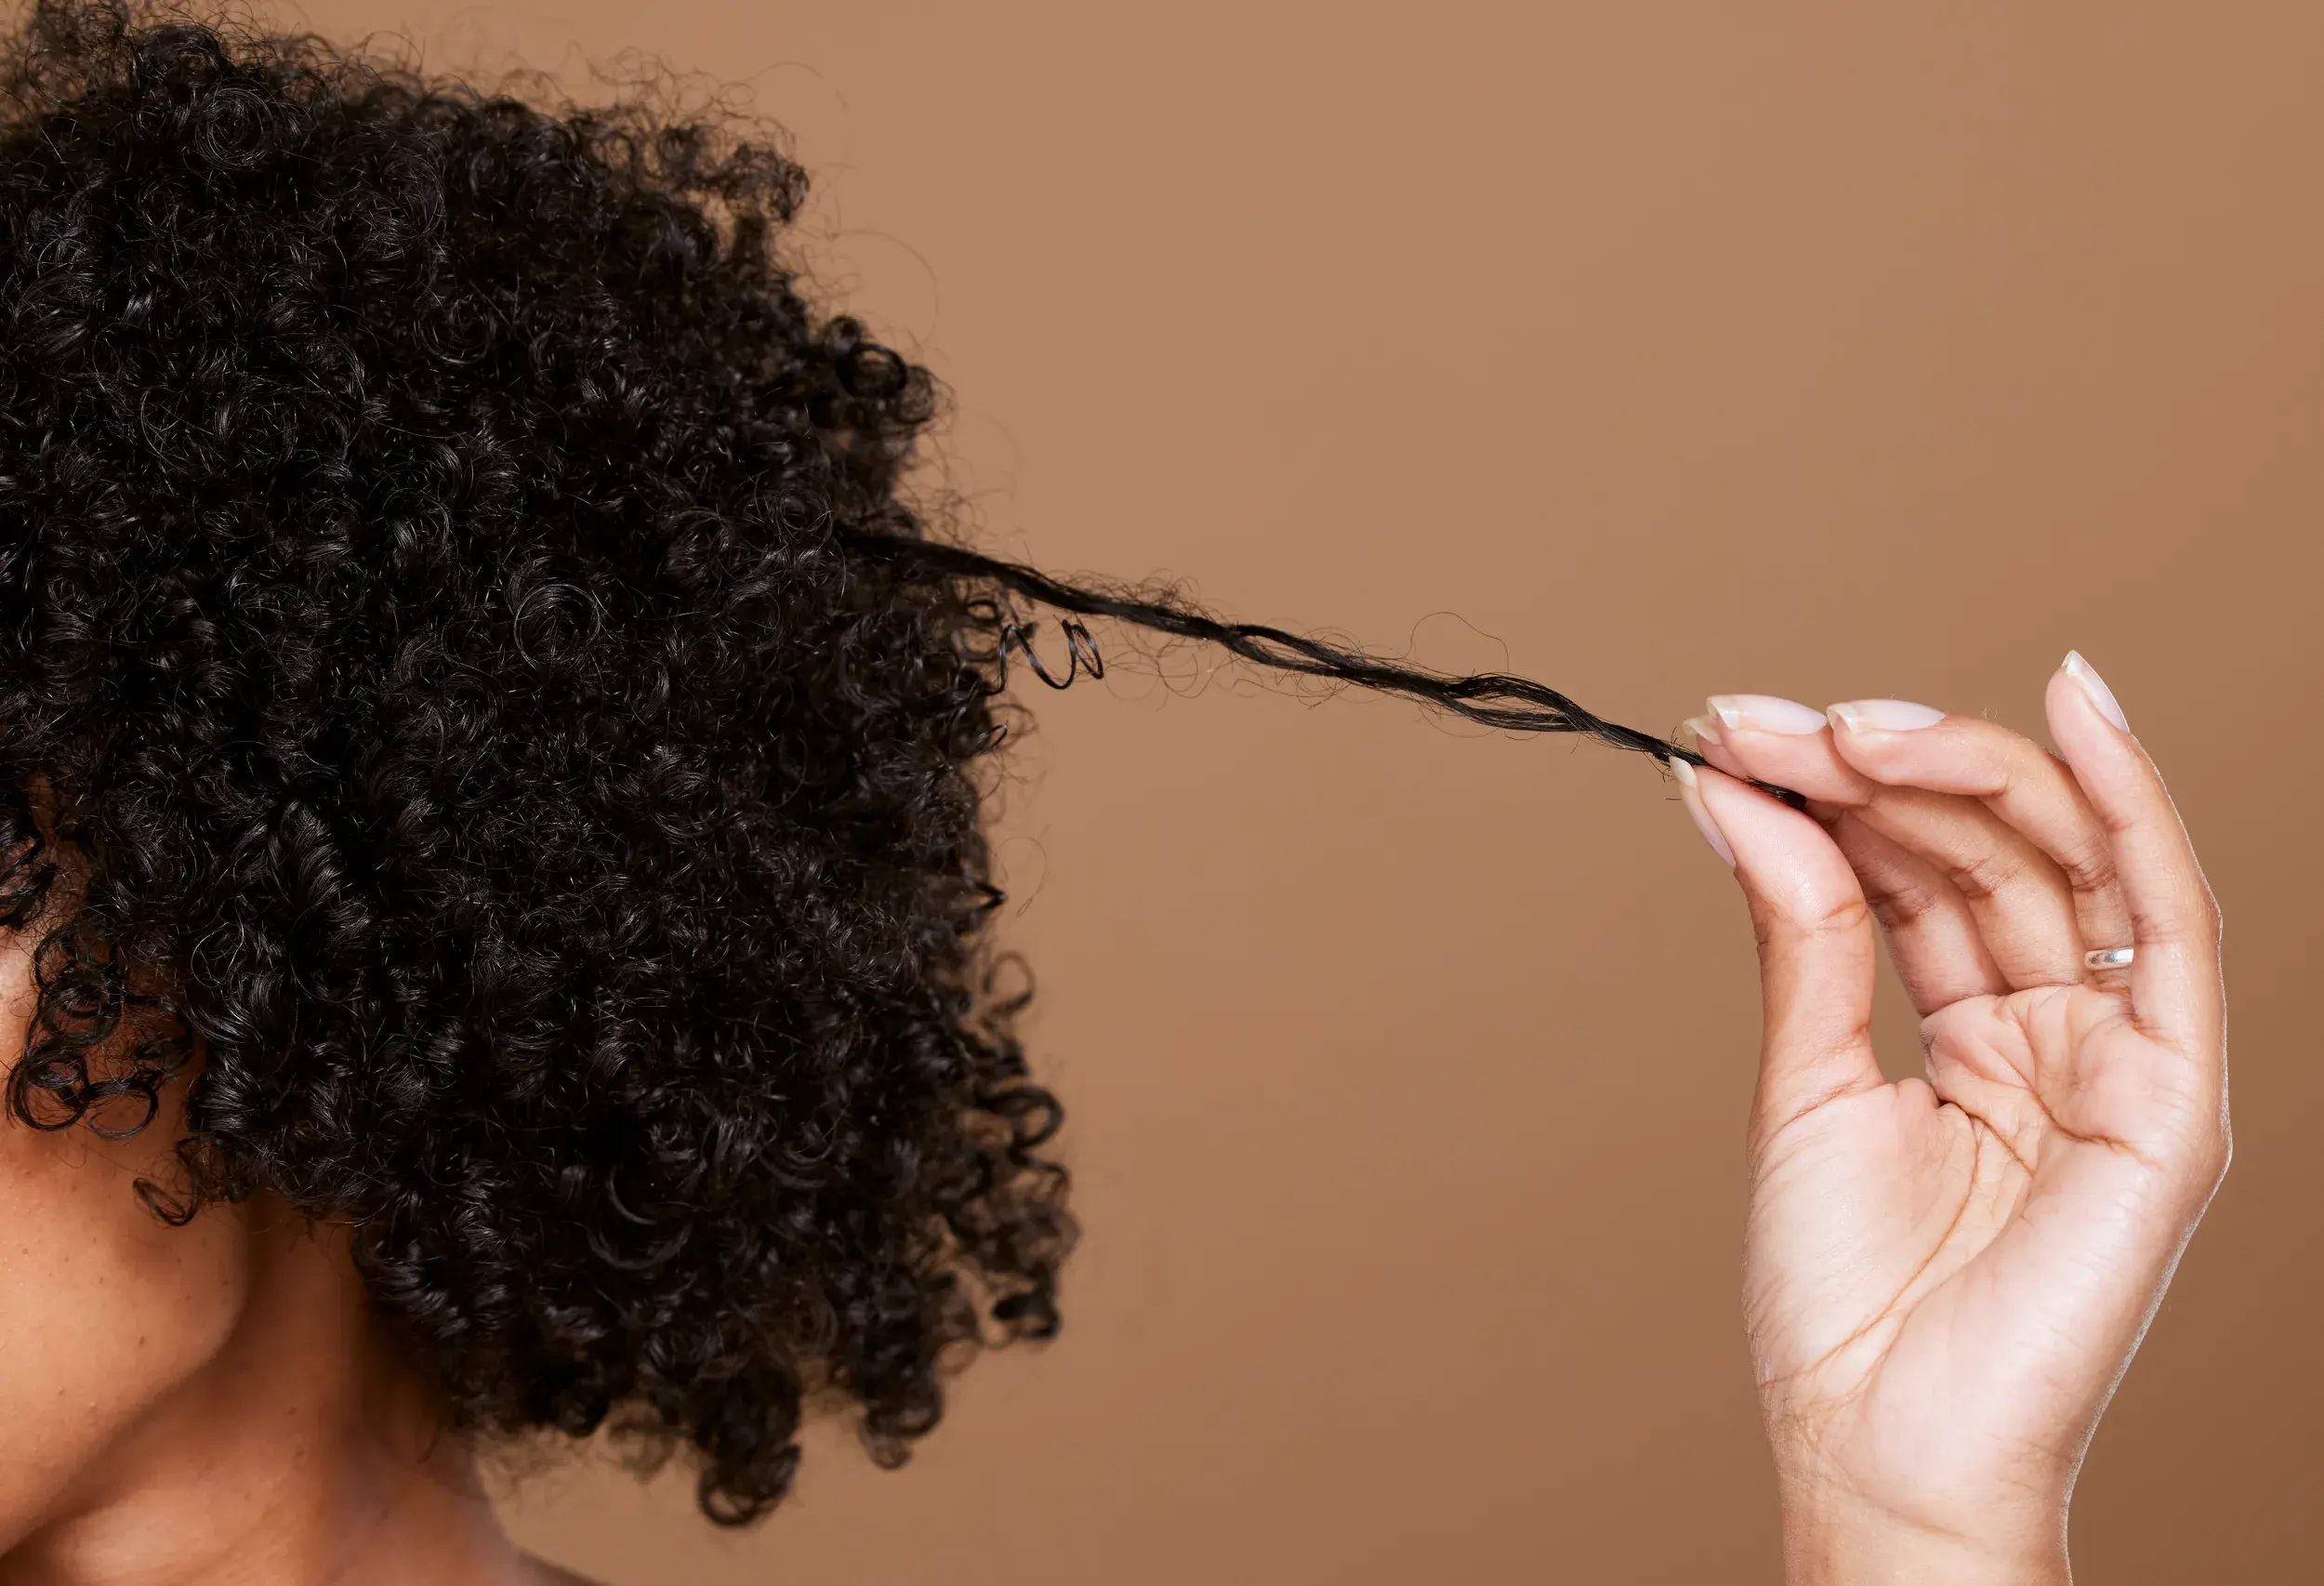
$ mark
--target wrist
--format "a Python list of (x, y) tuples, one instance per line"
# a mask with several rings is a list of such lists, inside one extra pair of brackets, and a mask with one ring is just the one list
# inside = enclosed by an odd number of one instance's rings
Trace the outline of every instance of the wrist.
[(1874, 1509), (1829, 1493), (1786, 1493), (1783, 1508), (1784, 1579), (1788, 1586), (2071, 1586), (2064, 1506), (2043, 1520), (2018, 1520), (1971, 1535)]

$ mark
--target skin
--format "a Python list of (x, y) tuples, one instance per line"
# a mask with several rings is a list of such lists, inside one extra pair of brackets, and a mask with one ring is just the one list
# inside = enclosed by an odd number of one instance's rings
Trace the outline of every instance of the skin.
[[(2048, 1586), (2069, 1579), (2066, 1520), (2082, 1453), (2229, 1158), (2217, 911), (2159, 776), (2079, 668), (2050, 680), (2048, 719), (2064, 760), (1988, 722), (1871, 701), (1820, 713), (1764, 696), (1724, 696), (1694, 726), (1713, 769), (1680, 774), (1684, 806), (1741, 883), (1761, 946), (1766, 1024), (1750, 1141), (1744, 1309), (1781, 1495), (1788, 1578), (1799, 1585)], [(125, 1142), (0, 1125), (0, 1586), (164, 1586), (230, 1579), (246, 1586), (575, 1586), (576, 1579), (519, 1553), (497, 1527), (467, 1444), (447, 1434), (428, 1376), (376, 1330), (343, 1236), (262, 1197), (166, 1228), (133, 1195), (139, 1175), (167, 1182), (174, 1117)], [(1877, 926), (1923, 1020), (1927, 1078), (1883, 1082), (1868, 1044)], [(0, 1050), (21, 1051), (32, 1005), (30, 934), (0, 939)], [(2085, 970), (2084, 948), (2132, 943), (2128, 971)], [(1803, 816), (1745, 786), (1750, 775), (1810, 795)]]
[[(162, 1586), (230, 1580), (247, 1586), (572, 1586), (575, 1579), (521, 1555), (499, 1530), (465, 1444), (443, 1434), (428, 1381), (376, 1331), (343, 1236), (312, 1228), (270, 1199), (205, 1209), (183, 1229), (163, 1225), (132, 1193), (139, 1174), (165, 1182), (178, 1120), (166, 1115), (126, 1143), (0, 1124), (0, 1202), (9, 1212), (0, 1237), (0, 1586)], [(0, 1050), (21, 1051), (33, 1002), (29, 933), (0, 939)]]
[[(1992, 722), (1860, 701), (1825, 714), (1765, 696), (1723, 696), (1693, 725), (1712, 769), (1681, 777), (1684, 802), (1741, 883), (1760, 945), (1765, 1019), (1759, 1082), (1748, 1133), (1751, 1182), (1743, 1302), (1764, 1421), (1777, 1466), (1789, 1581), (2039, 1586), (2069, 1580), (2067, 1507), (2085, 1448), (2230, 1157), (2218, 911), (2160, 778), (2088, 666), (2072, 656), (2047, 683), (2047, 721), (2062, 760)], [(1869, 1044), (1878, 928), (1921, 1020), (1927, 1077), (1884, 1082)], [(2127, 971), (2085, 969), (2084, 949), (2130, 945), (2137, 955)], [(1745, 786), (1750, 775), (1809, 795), (1804, 815)]]

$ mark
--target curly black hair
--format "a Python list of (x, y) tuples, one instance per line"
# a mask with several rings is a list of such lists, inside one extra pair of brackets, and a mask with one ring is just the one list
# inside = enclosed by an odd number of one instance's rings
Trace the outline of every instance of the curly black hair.
[(761, 1515), (792, 1482), (804, 1408), (852, 1402), (873, 1456), (892, 1464), (940, 1418), (943, 1376), (984, 1343), (1055, 1329), (1058, 1269), (1073, 1240), (1053, 1098), (1031, 1079), (982, 929), (996, 896), (980, 817), (979, 760), (997, 743), (1003, 605), (971, 581), (845, 548), (848, 535), (920, 536), (898, 479), (938, 403), (928, 373), (804, 297), (777, 247), (805, 184), (771, 139), (631, 108), (548, 110), (325, 44), (97, 0), (35, 5), (0, 56), (0, 920), (36, 929), (37, 1013), (7, 1093), (22, 1123), (134, 1130), (184, 1077), (180, 1182), (145, 1187), (165, 1216), (270, 1190), (314, 1219), (345, 1222), (375, 1306), (429, 1365), (467, 1432), (617, 1430), (698, 1453), (701, 1507), (728, 1524)]
[[(930, 373), (807, 298), (782, 248), (806, 184), (772, 133), (740, 116), (530, 102), (325, 43), (117, 0), (35, 0), (0, 52), (0, 927), (33, 932), (37, 1009), (6, 1090), (20, 1123), (133, 1134), (183, 1080), (176, 1180), (139, 1189), (169, 1221), (264, 1191), (348, 1229), (368, 1293), (471, 1434), (616, 1430), (647, 1458), (690, 1447), (710, 1518), (746, 1524), (788, 1490), (807, 1408), (853, 1405), (873, 1457), (895, 1464), (941, 1417), (944, 1378), (986, 1344), (1055, 1332), (1059, 1270), (1077, 1234), (1050, 1143), (1063, 1117), (1011, 1033), (1027, 985), (985, 938), (996, 889), (981, 814), (1012, 654), (1055, 687), (1103, 665), (1080, 616), (1114, 617), (1330, 686), (1379, 688), (1509, 731), (1578, 733), (1665, 760), (1700, 758), (1519, 677), (1447, 677), (1136, 590), (1069, 583), (936, 537), (904, 481), (940, 401)], [(1036, 658), (1019, 599), (1068, 613), (1063, 677)]]

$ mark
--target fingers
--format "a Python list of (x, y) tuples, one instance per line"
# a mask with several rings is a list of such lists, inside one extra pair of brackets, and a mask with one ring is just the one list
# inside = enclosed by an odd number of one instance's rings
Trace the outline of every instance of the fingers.
[[(1852, 860), (1861, 852), (1882, 859), (1879, 876), (1859, 873), (1868, 900), (1891, 932), (1891, 948), (1902, 979), (1925, 1014), (1932, 1008), (1919, 999), (1959, 987), (1991, 992), (2080, 980), (2082, 944), (2071, 888), (2040, 850), (1977, 800), (1885, 785), (1849, 761), (1839, 740), (1861, 736), (1907, 738), (1948, 720), (1941, 712), (1893, 701), (1872, 702), (1855, 715), (1863, 726), (1827, 731), (1825, 715), (1793, 702), (1755, 695), (1714, 696), (1715, 718), (1689, 722), (1710, 757), (1710, 737), (1717, 737), (1716, 762), (1732, 773), (1794, 787), (1810, 796), (1812, 811), (1829, 820), (1845, 814), (1855, 826), (1891, 839), (1885, 848), (1853, 839), (1841, 844)], [(1897, 864), (1898, 849), (1924, 862), (1910, 867)], [(1929, 886), (1931, 866), (1947, 888)]]
[(1938, 869), (1850, 813), (1829, 826), (1837, 845), (1858, 877), (1870, 908), (1889, 938), (1891, 958), (1910, 1004), (1921, 1018), (1968, 998), (2000, 995), (2014, 988), (1986, 949), (1977, 919), (1958, 889)]
[(1880, 784), (1976, 800), (2000, 823), (2045, 856), (2068, 889), (2080, 945), (2118, 946), (2131, 942), (2131, 917), (2118, 880), (2107, 834), (2067, 767), (2029, 740), (1987, 720), (1910, 708), (1934, 719), (1914, 726), (1914, 717), (1898, 713), (1899, 701), (1868, 701), (1833, 707), (1835, 749), (1856, 772)]
[(1754, 1130), (1762, 1137), (1829, 1100), (1880, 1086), (1883, 1082), (1873, 1055), (1870, 1023), (1876, 965), (1871, 914), (1849, 864), (1817, 823), (1711, 768), (1700, 771), (1675, 760), (1684, 802), (1712, 847), (1732, 863), (1745, 892), (1759, 942), (1765, 1022)]
[(2216, 906), (2159, 775), (2123, 724), (2119, 706), (2078, 654), (2050, 681), (2048, 714), (2063, 763), (2023, 737), (1989, 723), (1895, 701), (1860, 701), (1834, 707), (1827, 733), (1805, 706), (1761, 695), (1717, 695), (1713, 714), (1689, 723), (1707, 759), (1732, 776), (1758, 778), (1803, 791), (1858, 875), (1867, 904), (1890, 931), (1893, 954), (1917, 1006), (1968, 987), (2028, 986), (2082, 981), (2087, 947), (2135, 946), (2126, 979), (2141, 1024), (2190, 1051), (2216, 1053), (2223, 1019)]
[(1914, 1010), (1924, 1016), (1963, 997), (2003, 993), (2013, 988), (1986, 950), (1975, 917), (1960, 892), (1942, 872), (1862, 820), (1857, 813), (1876, 796), (1880, 786), (1840, 757), (1825, 714), (1788, 700), (1755, 694), (1713, 695), (1711, 714), (1686, 722), (1701, 753), (1730, 775), (1757, 778), (1802, 792), (1855, 872), (1868, 906), (1889, 937), (1892, 960)]
[(1686, 721), (1707, 760), (1732, 776), (1751, 777), (1800, 792), (1813, 802), (1843, 805), (1860, 805), (1873, 793), (1873, 785), (1849, 766), (1834, 751), (1825, 715), (1795, 702), (1765, 694), (1712, 695), (1710, 714)]
[(2051, 732), (2107, 838), (2136, 955), (2127, 972), (2134, 1014), (2142, 1027), (2192, 1056), (2214, 1064), (2223, 1062), (2224, 993), (2220, 982), (2218, 910), (2185, 828), (2154, 765), (2132, 734), (2109, 689), (2078, 654), (2070, 654), (2048, 685), (2046, 702)]
[(1909, 786), (1882, 786), (1865, 805), (1856, 818), (1935, 866), (1966, 902), (1985, 947), (2011, 988), (2078, 983), (2081, 978), (2084, 946), (2078, 928), (2073, 892), (2062, 874), (2034, 844), (1977, 801)]

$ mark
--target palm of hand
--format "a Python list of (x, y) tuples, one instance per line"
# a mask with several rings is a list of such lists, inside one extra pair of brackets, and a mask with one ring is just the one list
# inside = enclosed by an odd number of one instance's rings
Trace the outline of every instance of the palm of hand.
[[(1836, 1096), (1767, 1130), (1754, 1149), (1755, 1196), (1746, 1251), (1746, 1313), (1769, 1420), (1877, 1510), (1948, 1532), (1992, 1517), (1950, 1513), (1964, 1503), (2058, 1503), (2137, 1335), (2145, 1289), (2125, 1289), (2123, 1272), (2170, 1262), (2191, 1226), (2175, 1169), (2202, 1108), (2194, 1064), (2135, 1028), (2125, 997), (2082, 985), (1962, 998), (1924, 1020), (1929, 1077)], [(2123, 1338), (2119, 1356), (2093, 1355), (2091, 1339)]]

